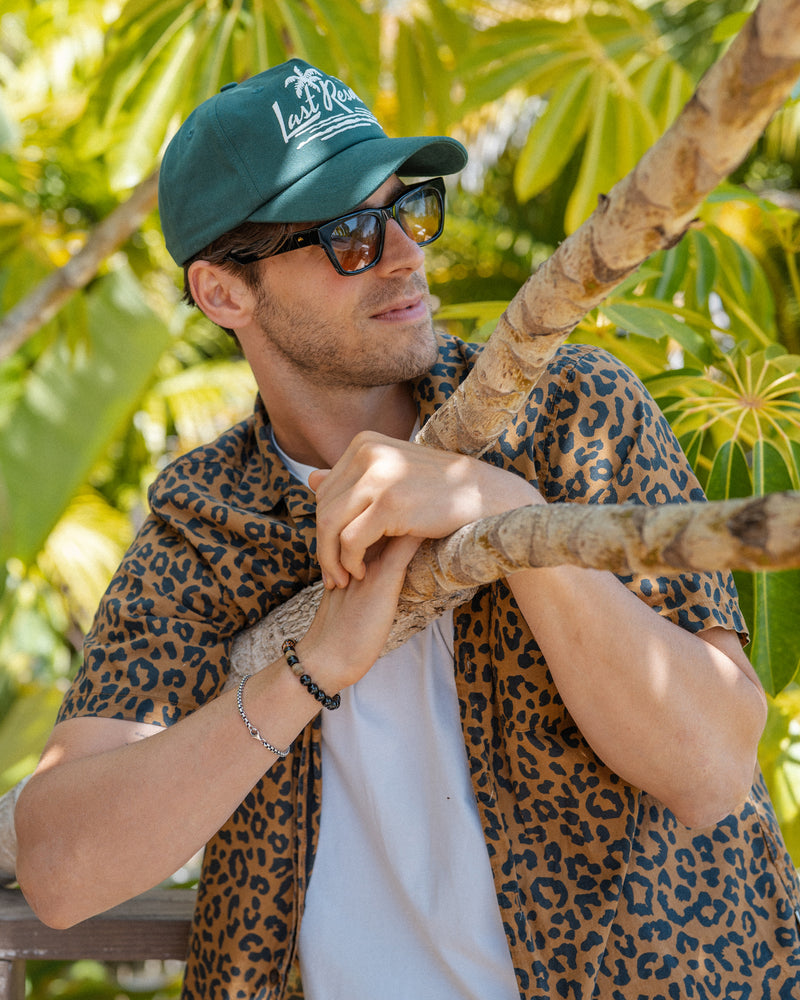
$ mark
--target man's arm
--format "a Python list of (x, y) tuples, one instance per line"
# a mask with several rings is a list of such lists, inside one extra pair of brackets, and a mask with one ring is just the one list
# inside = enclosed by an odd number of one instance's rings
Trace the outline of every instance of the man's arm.
[(735, 633), (716, 626), (694, 635), (649, 608), (610, 573), (570, 567), (517, 572), (508, 579), (511, 590), (543, 653), (561, 697), (587, 741), (603, 762), (627, 781), (658, 797), (686, 826), (704, 826), (717, 822), (745, 801), (753, 781), (758, 742), (766, 719), (766, 698)]
[[(508, 579), (512, 592), (547, 661), (562, 698), (590, 746), (607, 765), (632, 784), (654, 794), (687, 825), (700, 826), (716, 822), (742, 802), (752, 785), (758, 740), (767, 714), (764, 692), (734, 633), (718, 627), (694, 635), (648, 608), (611, 573), (570, 567), (521, 571)], [(367, 549), (382, 534), (411, 533), (420, 537), (443, 537), (468, 522), (517, 506), (545, 502), (537, 490), (521, 477), (478, 460), (366, 434), (358, 436), (332, 472), (311, 477), (318, 499), (318, 552), (325, 579), (341, 587), (364, 571)]]
[[(249, 734), (238, 713), (235, 692), (228, 692), (166, 729), (118, 720), (90, 717), (66, 720), (55, 727), (36, 771), (21, 794), (15, 812), (18, 842), (17, 875), (27, 899), (44, 922), (64, 928), (106, 909), (162, 881), (189, 859), (223, 824), (277, 758)], [(389, 631), (405, 569), (419, 542), (414, 539), (397, 539), (372, 560), (363, 582), (325, 595), (310, 630), (296, 647), (306, 670), (331, 695), (364, 674), (378, 656)], [(280, 657), (249, 679), (244, 695), (245, 712), (266, 739), (283, 750), (321, 709)]]

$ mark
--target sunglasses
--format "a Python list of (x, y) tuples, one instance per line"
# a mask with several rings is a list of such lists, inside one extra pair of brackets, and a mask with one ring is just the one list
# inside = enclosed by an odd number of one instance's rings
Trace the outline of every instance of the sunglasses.
[(290, 234), (278, 249), (268, 254), (230, 252), (227, 257), (240, 264), (247, 264), (272, 256), (313, 245), (320, 245), (339, 274), (346, 275), (360, 274), (380, 262), (383, 251), (386, 223), (391, 218), (397, 222), (405, 234), (418, 245), (423, 246), (435, 241), (443, 233), (445, 181), (440, 177), (425, 181), (408, 188), (391, 204), (381, 207), (360, 209), (311, 228)]

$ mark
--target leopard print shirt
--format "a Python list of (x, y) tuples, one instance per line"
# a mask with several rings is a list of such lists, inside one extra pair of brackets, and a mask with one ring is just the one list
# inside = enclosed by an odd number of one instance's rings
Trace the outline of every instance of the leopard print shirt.
[[(760, 776), (743, 808), (712, 828), (689, 831), (653, 797), (623, 781), (595, 756), (566, 710), (535, 640), (502, 579), (481, 591), (454, 615), (456, 680), (466, 749), (501, 912), (522, 1000), (562, 998), (609, 1000), (681, 1000), (685, 998), (800, 998), (800, 887)], [(85, 647), (85, 662), (64, 700), (59, 719), (93, 715), (171, 725), (219, 694), (229, 671), (234, 635), (320, 576), (315, 557), (314, 495), (290, 477), (271, 445), (267, 415), (258, 401), (255, 414), (213, 442), (180, 458), (162, 473), (150, 491), (151, 512), (105, 594)], [(184, 986), (184, 1000), (284, 1000), (300, 996), (295, 948), (318, 835), (322, 777), (318, 718), (298, 737), (288, 758), (276, 762), (206, 847)], [(567, 344), (557, 353), (521, 415), (483, 458), (527, 478), (552, 502), (661, 504), (702, 498), (701, 490), (663, 417), (633, 373), (603, 351)], [(745, 633), (732, 581), (728, 575), (693, 573), (671, 577), (620, 577), (651, 609), (694, 633), (717, 625)], [(479, 348), (441, 335), (439, 363), (414, 385), (423, 424), (466, 375)], [(403, 956), (386, 955), (386, 975), (402, 975)]]

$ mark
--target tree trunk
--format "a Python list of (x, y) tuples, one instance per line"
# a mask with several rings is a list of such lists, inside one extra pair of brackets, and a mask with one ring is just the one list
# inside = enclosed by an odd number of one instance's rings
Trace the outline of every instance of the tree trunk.
[[(511, 302), (468, 377), (418, 434), (418, 443), (473, 455), (483, 453), (514, 419), (557, 349), (581, 318), (654, 252), (678, 243), (705, 198), (744, 158), (776, 110), (785, 102), (800, 71), (800, 5), (793, 0), (763, 0), (722, 58), (706, 73), (693, 96), (669, 130), (599, 204), (592, 216), (532, 275)], [(581, 531), (583, 565), (620, 571), (616, 545), (604, 536), (616, 509), (580, 508), (569, 515), (555, 506), (508, 519), (501, 528), (484, 522), (464, 528), (449, 539), (425, 543), (411, 563), (391, 642), (397, 646), (425, 621), (435, 618), (445, 606), (461, 603), (446, 596), (455, 574), (465, 587), (496, 579), (512, 568), (552, 564), (550, 555), (533, 550), (558, 533), (566, 515), (586, 523)], [(278, 609), (234, 642), (234, 672), (239, 676), (274, 658), (274, 636), (305, 633), (318, 606), (320, 592), (310, 589), (293, 598), (288, 610)], [(708, 540), (717, 505), (687, 504), (668, 508), (668, 517), (698, 517), (697, 529), (681, 528), (699, 552), (694, 563), (683, 542), (683, 569), (753, 568), (737, 562), (736, 550)], [(402, 621), (414, 592), (438, 603), (427, 614), (419, 607), (407, 630)], [(648, 563), (647, 550), (635, 553), (636, 535), (627, 538), (629, 565)], [(511, 529), (523, 532), (513, 547), (514, 557), (494, 548), (501, 538), (508, 542)], [(772, 550), (765, 551), (759, 570), (787, 568), (773, 561)], [(573, 561), (567, 544), (556, 549), (565, 563)], [(623, 508), (618, 516), (632, 519), (631, 509)], [(663, 563), (668, 570), (679, 568), (679, 563)], [(714, 528), (725, 533), (724, 518)], [(561, 519), (549, 527), (549, 517)]]

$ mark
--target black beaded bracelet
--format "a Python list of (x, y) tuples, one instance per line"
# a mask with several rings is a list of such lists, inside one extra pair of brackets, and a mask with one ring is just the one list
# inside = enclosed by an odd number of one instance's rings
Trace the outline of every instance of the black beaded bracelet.
[(282, 643), (282, 651), (290, 667), (301, 683), (316, 700), (325, 708), (329, 710), (337, 710), (342, 702), (338, 693), (331, 697), (322, 690), (303, 669), (300, 660), (295, 651), (296, 640), (289, 638)]

